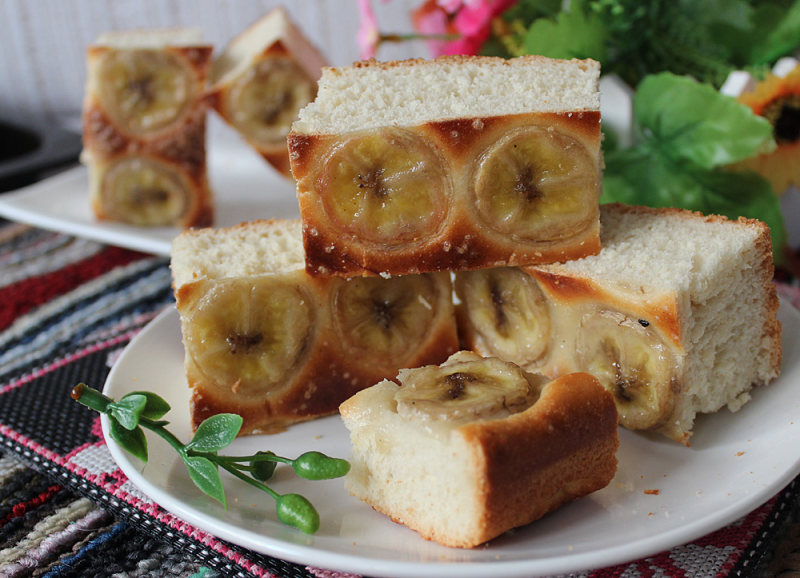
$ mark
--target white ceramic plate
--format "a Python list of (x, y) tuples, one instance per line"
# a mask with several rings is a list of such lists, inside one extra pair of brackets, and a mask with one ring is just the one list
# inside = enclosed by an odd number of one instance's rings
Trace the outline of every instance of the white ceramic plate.
[[(690, 449), (666, 440), (621, 430), (618, 474), (606, 489), (572, 503), (525, 528), (510, 533), (481, 548), (470, 550), (449, 549), (421, 539), (417, 534), (392, 522), (344, 492), (341, 479), (308, 483), (279, 468), (272, 482), (279, 492), (300, 491), (319, 509), (322, 523), (318, 533), (310, 537), (276, 522), (272, 499), (231, 476), (224, 478), (228, 499), (227, 511), (197, 490), (173, 450), (150, 433), (150, 461), (144, 464), (123, 451), (107, 436), (107, 420), (102, 422), (111, 453), (124, 473), (148, 496), (178, 517), (217, 536), (250, 549), (303, 564), (376, 576), (446, 577), (525, 576), (562, 573), (602, 567), (644, 557), (696, 539), (737, 519), (770, 499), (800, 472), (800, 313), (783, 303), (778, 314), (783, 324), (784, 364), (782, 376), (768, 387), (754, 390), (752, 401), (736, 414), (726, 411), (699, 417)], [(171, 405), (171, 429), (185, 442), (190, 438), (187, 406), (189, 394), (183, 371), (183, 351), (177, 313), (172, 307), (159, 316), (132, 341), (115, 364), (105, 385), (105, 393), (117, 399), (128, 392), (145, 389), (160, 393)], [(284, 434), (239, 438), (225, 453), (242, 455), (269, 449), (291, 457), (313, 448), (336, 457), (349, 457), (348, 433), (337, 416), (293, 426)]]
[[(87, 169), (81, 165), (17, 191), (0, 194), (0, 217), (46, 229), (86, 238), (105, 243), (168, 257), (172, 240), (181, 230), (171, 227), (147, 228), (97, 220), (90, 208)], [(215, 226), (228, 226), (259, 218), (293, 218), (299, 216), (294, 184), (280, 175), (247, 145), (222, 127), (210, 127), (208, 158), (209, 181), (215, 198)]]

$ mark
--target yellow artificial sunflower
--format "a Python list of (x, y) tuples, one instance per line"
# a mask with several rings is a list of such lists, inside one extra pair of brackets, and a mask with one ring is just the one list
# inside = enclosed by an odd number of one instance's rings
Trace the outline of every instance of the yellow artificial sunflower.
[(767, 119), (772, 125), (777, 148), (771, 152), (741, 162), (737, 165), (751, 169), (759, 173), (769, 180), (777, 193), (782, 193), (791, 185), (800, 186), (800, 65), (796, 65), (787, 75), (783, 77), (771, 74), (762, 82), (757, 84), (753, 91), (742, 93), (737, 99), (752, 109), (754, 113)]

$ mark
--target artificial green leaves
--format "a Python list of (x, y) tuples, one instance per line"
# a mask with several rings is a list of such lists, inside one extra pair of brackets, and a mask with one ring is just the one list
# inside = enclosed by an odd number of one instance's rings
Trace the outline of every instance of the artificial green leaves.
[(541, 18), (534, 21), (528, 29), (523, 41), (523, 46), (526, 53), (531, 54), (539, 54), (554, 58), (585, 58), (590, 57), (602, 62), (606, 60), (609, 30), (597, 14), (587, 10), (582, 10), (579, 6), (574, 9), (558, 13), (553, 19)]
[(536, 54), (557, 58), (591, 58), (600, 61), (606, 74), (616, 74), (633, 86), (649, 74), (665, 71), (686, 75), (719, 87), (731, 70), (746, 69), (761, 74), (779, 57), (791, 53), (800, 46), (800, 0), (598, 0), (573, 0), (555, 9), (550, 0), (521, 0), (503, 15), (506, 25), (492, 44), (506, 47), (507, 55)]
[(721, 214), (734, 218), (741, 216), (763, 220), (770, 226), (775, 249), (782, 247), (786, 236), (779, 200), (767, 180), (754, 173), (731, 170), (731, 165), (760, 153), (768, 152), (775, 147), (769, 122), (732, 98), (721, 94), (710, 85), (669, 73), (647, 76), (637, 89), (633, 103), (638, 142), (631, 148), (606, 151), (602, 202), (619, 202), (667, 207), (678, 207), (709, 213)]
[(697, 82), (687, 77), (681, 77), (668, 73), (648, 76), (637, 88), (634, 103), (635, 118), (640, 131), (669, 158), (683, 160), (706, 169), (733, 164), (759, 153), (769, 152), (776, 147), (772, 139), (772, 127), (766, 119), (754, 115), (749, 109), (732, 98), (722, 95), (710, 85)]
[(144, 429), (154, 432), (169, 444), (180, 456), (192, 481), (202, 491), (225, 506), (226, 500), (220, 468), (247, 483), (267, 493), (275, 499), (277, 516), (280, 521), (308, 533), (316, 532), (320, 523), (319, 514), (310, 502), (301, 495), (293, 493), (280, 495), (265, 483), (272, 475), (278, 462), (290, 465), (298, 476), (310, 480), (325, 480), (344, 476), (351, 467), (346, 460), (330, 457), (318, 451), (305, 452), (293, 460), (268, 451), (260, 451), (253, 455), (243, 456), (227, 456), (218, 454), (235, 440), (243, 424), (242, 416), (226, 413), (210, 416), (198, 426), (191, 440), (185, 445), (165, 427), (170, 423), (161, 419), (171, 408), (162, 397), (150, 392), (132, 392), (115, 401), (85, 384), (78, 384), (72, 391), (72, 398), (86, 406), (107, 416), (109, 421), (109, 435), (122, 448), (146, 463), (148, 457), (147, 442)]

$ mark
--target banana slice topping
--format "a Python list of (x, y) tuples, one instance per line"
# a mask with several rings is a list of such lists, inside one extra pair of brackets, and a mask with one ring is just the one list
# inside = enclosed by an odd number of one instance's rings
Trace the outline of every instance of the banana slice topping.
[(523, 366), (533, 363), (545, 354), (550, 338), (550, 315), (544, 296), (535, 281), (523, 271), (517, 268), (497, 268), (456, 273), (455, 278), (455, 289), (471, 325), (493, 355)]
[(354, 354), (376, 360), (388, 367), (402, 366), (410, 353), (417, 350), (437, 315), (440, 288), (432, 274), (394, 277), (387, 279), (379, 277), (368, 277), (343, 280), (333, 295), (333, 310), (337, 332), (345, 346)]
[(249, 68), (233, 82), (227, 103), (226, 112), (232, 123), (243, 135), (259, 145), (267, 147), (286, 146), (286, 137), (300, 109), (315, 98), (316, 86), (291, 59), (270, 57), (263, 59)]
[(269, 395), (278, 392), (289, 380), (285, 378), (299, 362), (306, 351), (316, 320), (309, 299), (302, 288), (275, 279), (242, 277), (217, 281), (203, 281), (202, 296), (185, 316), (192, 321), (184, 324), (187, 352), (199, 370), (222, 391), (244, 397)]
[(490, 227), (499, 232), (523, 240), (557, 240), (571, 236), (586, 227), (592, 220), (599, 190), (597, 164), (584, 145), (575, 139), (552, 128), (528, 127), (510, 132), (486, 150), (479, 159), (473, 185), (477, 212)]
[(444, 421), (459, 423), (478, 420), (503, 418), (525, 410), (537, 400), (542, 382), (538, 376), (528, 375), (515, 365), (496, 358), (475, 359), (471, 356), (463, 356), (460, 361), (457, 354), (441, 366), (428, 366), (400, 372), (399, 379), (402, 385), (395, 393), (398, 414), (406, 419)]
[(620, 312), (606, 309), (586, 314), (582, 317), (576, 346), (578, 362), (581, 370), (591, 373), (613, 394), (622, 425), (633, 430), (653, 429), (663, 425), (670, 418), (674, 405), (676, 382), (674, 375), (674, 359), (661, 338), (649, 324), (630, 317)]
[(116, 125), (129, 132), (138, 135), (160, 131), (178, 122), (195, 99), (198, 91), (191, 69), (174, 54), (161, 50), (138, 49), (134, 50), (111, 50), (103, 55), (98, 72), (99, 100)]
[(427, 237), (436, 231), (440, 223), (444, 220), (451, 191), (451, 185), (444, 169), (444, 161), (436, 150), (422, 138), (407, 130), (396, 128), (382, 128), (360, 132), (334, 145), (323, 164), (317, 184), (326, 214), (340, 230), (363, 241), (392, 246)]
[(110, 166), (103, 177), (101, 189), (101, 203), (104, 213), (115, 220), (141, 226), (160, 226), (175, 225), (190, 208), (190, 186), (185, 177), (169, 165), (151, 158), (137, 157), (124, 157)]

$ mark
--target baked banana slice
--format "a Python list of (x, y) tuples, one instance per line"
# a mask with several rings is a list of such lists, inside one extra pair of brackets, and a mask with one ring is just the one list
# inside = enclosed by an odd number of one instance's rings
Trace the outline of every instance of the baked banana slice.
[(441, 315), (440, 305), (450, 290), (450, 284), (443, 274), (426, 274), (391, 278), (371, 277), (355, 278), (342, 281), (332, 295), (332, 313), (339, 343), (352, 355), (369, 358), (378, 368), (398, 368), (403, 366), (425, 338), (435, 319)]
[(101, 181), (99, 191), (102, 214), (108, 219), (140, 226), (167, 226), (179, 222), (191, 209), (194, 201), (191, 192), (191, 184), (185, 175), (176, 168), (156, 159), (138, 156), (127, 156), (112, 162), (108, 167)]
[(515, 239), (543, 241), (561, 240), (589, 227), (596, 218), (597, 193), (599, 182), (596, 157), (579, 140), (552, 127), (533, 126), (513, 130), (491, 145), (478, 159), (473, 183), (474, 199), (477, 212), (488, 226)]
[(234, 395), (243, 400), (266, 398), (277, 394), (291, 382), (290, 374), (301, 364), (314, 331), (317, 317), (306, 289), (269, 277), (241, 277), (212, 281), (204, 281), (195, 289), (201, 296), (196, 302), (184, 309), (183, 333), (187, 356), (204, 379), (204, 388)]
[(314, 99), (317, 89), (316, 82), (326, 61), (292, 21), (284, 8), (278, 7), (269, 12), (232, 40), (212, 65), (209, 98), (211, 105), (225, 121), (237, 130), (253, 148), (259, 152), (276, 170), (288, 177), (290, 173), (286, 137), (300, 109)]
[(317, 180), (317, 186), (326, 214), (342, 236), (364, 243), (387, 247), (412, 243), (437, 230), (446, 216), (451, 189), (442, 158), (430, 144), (410, 131), (394, 127), (359, 132), (331, 144)]
[(140, 143), (179, 136), (186, 127), (203, 119), (206, 110), (205, 91), (212, 46), (203, 42), (201, 30), (180, 28), (118, 31), (101, 35), (88, 49), (86, 98), (84, 107), (85, 123), (93, 116), (102, 116), (107, 127), (95, 127), (97, 134), (88, 135), (96, 139), (132, 139)]
[(496, 358), (483, 358), (471, 352), (458, 352), (440, 366), (427, 366), (410, 370), (401, 370), (398, 376), (401, 386), (395, 394), (398, 414), (410, 420), (415, 419), (456, 422), (503, 418), (526, 409), (535, 403), (545, 378), (525, 372), (516, 365)]
[(201, 93), (202, 87), (196, 80), (193, 72), (177, 53), (154, 49), (110, 50), (101, 56), (97, 69), (98, 96), (100, 104), (108, 114), (112, 122), (125, 131), (137, 135), (145, 135), (164, 130), (180, 122)]
[(226, 106), (225, 117), (230, 120), (234, 127), (260, 150), (286, 149), (286, 136), (300, 108), (312, 100), (317, 88), (293, 60), (283, 57), (261, 59), (232, 82)]
[(648, 430), (661, 428), (673, 413), (677, 387), (674, 368), (677, 363), (662, 339), (646, 320), (633, 318), (619, 311), (599, 307), (596, 311), (584, 314), (580, 321), (576, 344), (576, 358), (578, 368), (595, 376), (605, 388), (612, 393), (617, 407), (621, 425), (633, 430)]
[(546, 301), (538, 285), (532, 278), (519, 268), (494, 268), (455, 273), (455, 291), (460, 300), (459, 313), (465, 331), (471, 334), (471, 346), (480, 349), (481, 353), (496, 356), (523, 366), (532, 365), (547, 352), (551, 337), (550, 314)]

